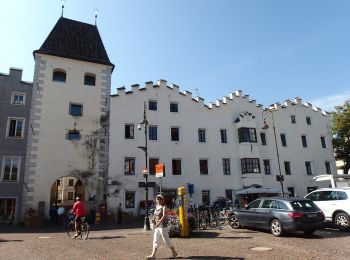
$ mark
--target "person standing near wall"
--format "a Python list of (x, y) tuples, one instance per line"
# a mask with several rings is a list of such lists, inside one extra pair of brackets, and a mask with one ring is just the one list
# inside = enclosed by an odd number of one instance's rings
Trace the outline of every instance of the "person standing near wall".
[(161, 195), (157, 195), (156, 200), (156, 207), (154, 213), (154, 220), (153, 218), (154, 226), (153, 248), (152, 254), (146, 257), (146, 259), (155, 259), (155, 257), (160, 240), (161, 236), (167, 247), (171, 249), (173, 256), (171, 257), (176, 258), (177, 254), (174, 247), (171, 243), (169, 236), (167, 225), (167, 211), (163, 196)]

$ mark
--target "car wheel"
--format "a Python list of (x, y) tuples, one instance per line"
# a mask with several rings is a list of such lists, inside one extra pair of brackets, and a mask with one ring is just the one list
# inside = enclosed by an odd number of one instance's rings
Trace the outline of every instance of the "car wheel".
[(278, 237), (283, 235), (283, 229), (282, 225), (279, 220), (275, 219), (274, 218), (271, 222), (270, 226), (271, 230), (271, 232), (274, 236)]
[(235, 215), (231, 215), (229, 218), (229, 222), (230, 226), (234, 229), (236, 229), (240, 228), (240, 224), (239, 220)]
[(317, 230), (313, 229), (307, 229), (302, 231), (305, 233), (303, 234), (307, 235), (311, 235)]
[(338, 213), (335, 218), (335, 224), (338, 228), (342, 230), (346, 230), (349, 229), (350, 222), (349, 217), (346, 213)]

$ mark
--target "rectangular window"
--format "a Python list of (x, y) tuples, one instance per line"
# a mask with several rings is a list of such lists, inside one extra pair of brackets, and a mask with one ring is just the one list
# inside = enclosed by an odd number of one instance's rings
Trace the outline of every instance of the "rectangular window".
[(306, 136), (304, 135), (301, 136), (302, 140), (302, 145), (305, 149), (307, 147), (307, 143)]
[(282, 146), (286, 147), (287, 146), (286, 139), (286, 135), (284, 134), (280, 134), (280, 135)]
[(291, 118), (291, 122), (292, 124), (296, 124), (296, 119), (295, 115), (291, 115), (290, 118)]
[(68, 182), (68, 186), (73, 187), (74, 185), (74, 179), (69, 179)]
[(206, 133), (205, 129), (198, 129), (198, 141), (201, 142), (206, 142)]
[(288, 161), (284, 161), (285, 174), (287, 175), (291, 175), (291, 173), (290, 162)]
[(157, 126), (151, 125), (153, 126), (149, 126), (149, 140), (157, 140)]
[(243, 158), (245, 159), (241, 159), (241, 164), (242, 174), (249, 173), (260, 173), (260, 166), (259, 159), (257, 158)]
[(200, 174), (203, 175), (208, 175), (208, 160), (206, 159), (201, 159), (199, 160), (200, 168)]
[(172, 171), (173, 175), (181, 175), (181, 159), (172, 159)]
[(328, 174), (332, 174), (330, 164), (330, 162), (325, 162), (326, 173)]
[(326, 144), (325, 137), (323, 136), (321, 136), (321, 142), (322, 148), (326, 148)]
[(223, 174), (225, 175), (229, 175), (231, 174), (230, 169), (230, 160), (229, 158), (226, 158), (222, 159), (223, 170)]
[(149, 106), (148, 105), (149, 110), (156, 111), (157, 111), (157, 101), (151, 100), (148, 102)]
[(178, 103), (172, 102), (170, 102), (170, 112), (178, 112)]
[(264, 169), (265, 175), (271, 175), (270, 161), (268, 160), (263, 160), (264, 165)]
[(225, 192), (225, 198), (230, 201), (232, 202), (233, 198), (233, 190), (231, 189), (226, 189)]
[(131, 157), (126, 157), (124, 163), (125, 175), (135, 175), (135, 158)]
[(74, 196), (74, 192), (69, 192), (71, 191), (67, 192), (67, 199), (69, 200), (73, 200)]
[(125, 191), (125, 208), (135, 208), (135, 191)]
[(311, 118), (310, 117), (306, 117), (306, 119), (307, 125), (311, 125)]
[(134, 124), (125, 124), (125, 139), (134, 139)]
[(84, 85), (93, 86), (95, 86), (96, 82), (96, 78), (94, 74), (88, 74), (90, 73), (86, 74), (85, 73), (84, 80)]
[[(1, 216), (0, 220), (0, 224), (13, 224), (13, 219), (16, 208), (16, 199), (12, 198), (0, 198), (0, 216)], [(11, 214), (13, 215), (12, 219), (8, 218), (12, 215)]]
[(8, 118), (7, 133), (7, 137), (16, 138), (23, 138), (24, 132), (24, 119), (20, 118)]
[(305, 161), (305, 163), (306, 171), (307, 175), (312, 175), (312, 171), (311, 162), (309, 161)]
[(263, 132), (260, 133), (261, 141), (262, 145), (266, 145), (266, 134)]
[(202, 200), (202, 205), (210, 205), (210, 190), (202, 190), (201, 194)]
[(256, 129), (254, 128), (239, 128), (238, 131), (239, 139), (239, 143), (246, 142), (257, 142), (256, 131)]
[(25, 105), (25, 100), (26, 94), (24, 93), (19, 93), (13, 92), (12, 95), (11, 100), (11, 104), (18, 105)]
[(177, 127), (172, 127), (171, 130), (171, 141), (179, 141), (179, 128)]
[(68, 140), (72, 141), (76, 141), (80, 140), (81, 136), (79, 131), (75, 129), (73, 130), (68, 130), (67, 137)]
[(3, 157), (2, 170), (2, 181), (7, 182), (18, 182), (19, 178), (19, 173), (21, 158), (19, 157)]
[(289, 197), (295, 197), (295, 194), (294, 187), (287, 187), (287, 189), (289, 193), (289, 195), (288, 193)]
[(227, 130), (225, 129), (221, 129), (220, 132), (221, 139), (221, 143), (227, 143)]
[(70, 115), (75, 116), (82, 116), (82, 105), (80, 104), (76, 104), (70, 103), (70, 107), (69, 111)]
[(149, 161), (149, 174), (151, 175), (155, 175), (156, 171), (156, 164), (160, 163), (159, 162), (159, 159), (157, 158), (150, 158)]

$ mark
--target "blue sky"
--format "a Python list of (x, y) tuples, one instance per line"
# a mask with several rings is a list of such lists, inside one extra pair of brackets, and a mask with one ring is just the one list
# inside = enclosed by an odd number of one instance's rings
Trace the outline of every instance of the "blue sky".
[[(88, 23), (94, 23), (94, 8), (99, 9), (97, 24), (110, 59), (116, 66), (112, 79), (112, 93), (116, 93), (116, 88), (122, 86), (129, 88), (131, 84), (143, 84), (147, 81), (167, 80), (169, 84), (174, 83), (180, 86), (180, 90), (187, 90), (204, 98), (206, 103), (219, 99), (238, 89), (265, 106), (288, 99), (299, 97), (328, 111), (350, 98), (350, 1), (344, 0), (215, 0), (65, 0), (64, 17)], [(0, 73), (8, 73), (10, 67), (24, 68), (23, 79), (32, 82), (34, 66), (32, 52), (40, 47), (61, 14), (61, 0), (13, 0), (1, 2), (0, 29)]]

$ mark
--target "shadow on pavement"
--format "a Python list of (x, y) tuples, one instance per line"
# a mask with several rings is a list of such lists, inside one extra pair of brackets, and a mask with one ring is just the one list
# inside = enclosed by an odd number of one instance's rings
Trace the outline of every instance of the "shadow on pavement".
[(113, 239), (120, 238), (127, 238), (124, 236), (102, 236), (100, 237), (90, 237), (87, 239), (92, 240), (98, 240), (96, 239), (103, 240)]
[(213, 260), (211, 259), (226, 260), (243, 260), (246, 258), (238, 257), (232, 257), (216, 256), (190, 256), (186, 257), (178, 257), (175, 259), (209, 259)]
[(23, 240), (12, 240), (0, 239), (0, 243), (3, 242), (23, 242)]

